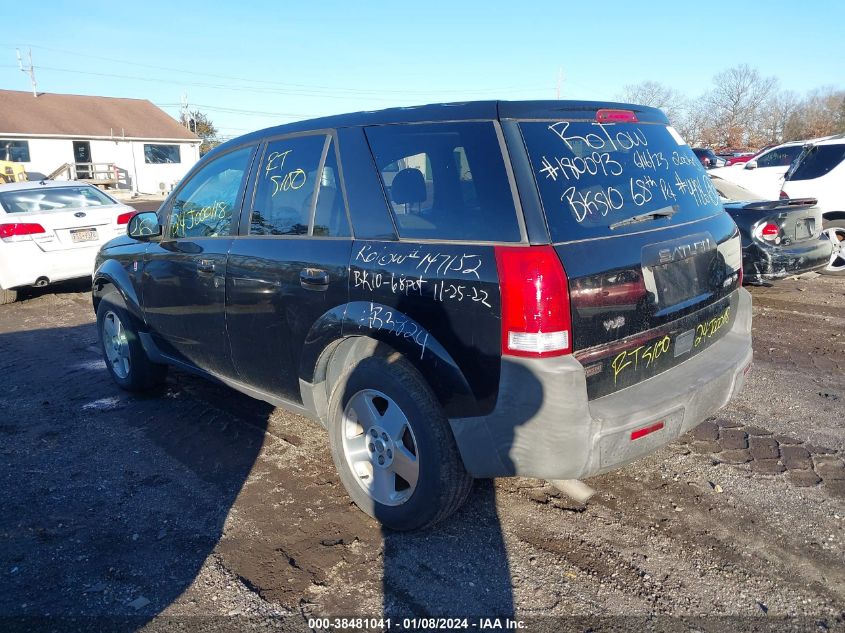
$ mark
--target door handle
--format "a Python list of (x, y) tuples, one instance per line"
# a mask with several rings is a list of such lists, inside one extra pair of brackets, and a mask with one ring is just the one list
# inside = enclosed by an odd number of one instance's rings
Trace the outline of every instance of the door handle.
[(197, 271), (200, 273), (210, 274), (214, 273), (215, 269), (215, 265), (212, 261), (208, 260), (200, 260), (197, 265)]
[(327, 290), (329, 283), (329, 274), (325, 270), (314, 268), (306, 268), (300, 271), (300, 282), (303, 288), (315, 290)]

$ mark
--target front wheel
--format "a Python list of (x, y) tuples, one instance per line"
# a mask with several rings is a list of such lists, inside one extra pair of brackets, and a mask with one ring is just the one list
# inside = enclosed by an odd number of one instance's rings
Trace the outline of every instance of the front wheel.
[(833, 249), (829, 263), (825, 268), (819, 271), (823, 274), (845, 276), (845, 220), (825, 220), (823, 223), (822, 237), (829, 239), (832, 243)]
[(97, 310), (97, 322), (99, 338), (104, 360), (111, 377), (120, 387), (129, 391), (144, 391), (163, 382), (167, 369), (165, 365), (154, 363), (147, 357), (121, 295), (112, 291), (101, 300)]
[(362, 360), (347, 371), (336, 384), (329, 403), (328, 427), (333, 460), (348, 494), (361, 509), (390, 529), (411, 530), (427, 527), (451, 515), (463, 504), (472, 486), (472, 479), (465, 470), (447, 420), (439, 404), (421, 375), (409, 362), (397, 354), (387, 356), (373, 356)]

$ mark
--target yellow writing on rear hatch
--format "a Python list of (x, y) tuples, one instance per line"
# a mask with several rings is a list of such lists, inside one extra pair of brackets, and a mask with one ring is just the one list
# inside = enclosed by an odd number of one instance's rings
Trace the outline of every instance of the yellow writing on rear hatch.
[(632, 372), (640, 368), (647, 368), (651, 366), (664, 354), (668, 352), (670, 348), (671, 338), (668, 334), (651, 344), (620, 352), (612, 361), (611, 366), (614, 372), (614, 383), (616, 383), (619, 375), (624, 371), (630, 368)]
[(696, 336), (694, 340), (694, 347), (698, 347), (705, 342), (714, 336), (729, 323), (730, 315), (730, 307), (727, 307), (720, 315), (700, 324), (696, 328)]

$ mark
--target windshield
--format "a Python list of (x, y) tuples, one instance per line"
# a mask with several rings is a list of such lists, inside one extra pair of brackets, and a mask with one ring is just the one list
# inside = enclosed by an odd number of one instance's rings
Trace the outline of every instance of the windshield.
[(97, 206), (117, 204), (116, 202), (98, 189), (88, 186), (44, 187), (36, 189), (25, 189), (9, 191), (0, 193), (0, 205), (6, 213), (44, 212), (72, 208)]
[[(521, 128), (553, 240), (557, 242), (611, 234), (611, 226), (634, 216), (649, 217), (653, 212), (658, 218), (655, 225), (676, 224), (709, 216), (722, 209), (718, 195), (700, 161), (673, 128), (662, 124), (636, 123), (612, 124), (582, 121), (520, 122)], [(634, 223), (627, 230), (642, 230), (644, 224)]]

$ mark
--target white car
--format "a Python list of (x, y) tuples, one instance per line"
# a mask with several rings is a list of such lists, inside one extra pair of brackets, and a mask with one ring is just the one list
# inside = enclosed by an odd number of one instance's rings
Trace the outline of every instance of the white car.
[(712, 175), (740, 186), (766, 200), (774, 200), (778, 198), (784, 176), (790, 165), (800, 154), (804, 145), (809, 141), (796, 141), (782, 144), (765, 151), (755, 158), (745, 163), (739, 163), (726, 167), (710, 170)]
[(821, 272), (845, 276), (845, 133), (808, 144), (796, 163), (788, 172), (781, 193), (781, 198), (796, 198), (811, 197), (817, 199), (818, 205), (822, 212), (823, 234), (833, 242), (833, 253), (828, 267)]
[(86, 183), (70, 181), (26, 181), (0, 185), (0, 305), (16, 301), (18, 288), (26, 286), (44, 286), (54, 282), (92, 275), (95, 257), (101, 245), (123, 232), (135, 210), (118, 202), (97, 188)]

